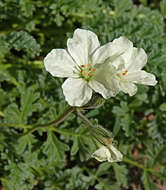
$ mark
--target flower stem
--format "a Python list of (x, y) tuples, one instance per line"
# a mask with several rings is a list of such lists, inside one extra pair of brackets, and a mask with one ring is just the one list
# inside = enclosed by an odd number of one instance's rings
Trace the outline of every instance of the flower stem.
[(81, 112), (80, 109), (77, 108), (76, 111), (77, 111), (77, 115), (82, 119), (85, 124), (87, 124), (88, 127), (92, 128), (96, 127), (84, 116)]
[(145, 171), (145, 172), (149, 172), (155, 176), (159, 178), (164, 178), (164, 175), (160, 173), (155, 171), (155, 170), (151, 168), (147, 168), (143, 165), (135, 161), (129, 159), (125, 157), (124, 156), (123, 161), (131, 165), (136, 166), (136, 167), (141, 169)]
[(40, 128), (44, 128), (48, 127), (52, 125), (54, 125), (54, 126), (59, 124), (65, 120), (74, 110), (75, 108), (72, 107), (70, 108), (63, 113), (63, 115), (62, 115), (57, 119), (47, 124), (39, 125), (38, 125), (33, 128), (32, 128), (25, 133), (20, 136), (21, 137), (25, 136), (35, 131)]

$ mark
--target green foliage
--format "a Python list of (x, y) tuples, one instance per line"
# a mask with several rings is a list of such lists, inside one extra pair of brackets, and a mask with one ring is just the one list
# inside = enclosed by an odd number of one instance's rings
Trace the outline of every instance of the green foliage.
[(153, 183), (148, 173), (146, 172), (144, 172), (144, 176), (143, 174), (142, 179), (144, 184), (145, 190), (156, 190), (157, 188), (156, 184)]
[[(166, 1), (150, 1), (142, 0), (138, 1), (124, 0), (82, 0), (78, 1), (70, 0), (45, 1), (25, 0), (0, 0), (0, 7), (0, 131), (0, 189), (11, 190), (35, 190), (39, 189), (50, 190), (90, 189), (109, 190), (132, 189), (133, 183), (147, 190), (159, 189), (157, 182), (161, 181), (161, 185), (166, 184), (166, 164), (165, 160), (166, 150), (166, 58), (166, 36), (165, 29)], [(126, 36), (133, 42), (135, 46), (144, 48), (148, 55), (148, 63), (145, 69), (157, 76), (158, 83), (155, 87), (139, 86), (137, 94), (131, 97), (122, 93), (104, 103), (100, 98), (94, 107), (105, 104), (99, 108), (85, 111), (84, 115), (95, 125), (101, 125), (113, 132), (115, 138), (118, 142), (118, 147), (126, 159), (121, 163), (99, 163), (89, 157), (97, 148), (92, 140), (90, 130), (75, 113), (71, 113), (61, 124), (54, 126), (54, 122), (58, 120), (69, 107), (65, 101), (61, 87), (63, 80), (58, 78), (54, 78), (47, 73), (43, 66), (43, 58), (52, 48), (66, 48), (66, 41), (77, 27), (93, 30), (98, 35), (102, 44), (109, 42), (120, 36)]]
[(56, 136), (51, 132), (48, 133), (47, 141), (44, 143), (43, 148), (43, 152), (46, 156), (47, 154), (47, 158), (49, 162), (50, 163), (52, 164), (58, 162), (63, 162), (65, 159), (65, 151), (69, 150), (69, 147), (65, 144), (58, 140)]
[(128, 171), (125, 166), (121, 166), (115, 163), (114, 163), (113, 167), (115, 172), (115, 176), (117, 180), (119, 185), (121, 185), (125, 187), (128, 187), (127, 180)]
[(162, 0), (160, 4), (160, 6), (161, 12), (164, 17), (166, 17), (166, 0)]

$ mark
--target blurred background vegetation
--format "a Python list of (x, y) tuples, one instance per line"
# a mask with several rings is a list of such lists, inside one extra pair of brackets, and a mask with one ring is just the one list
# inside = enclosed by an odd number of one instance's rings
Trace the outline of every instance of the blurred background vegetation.
[[(0, 7), (0, 189), (5, 190), (121, 190), (166, 190), (166, 185), (166, 32), (166, 0), (88, 0), (0, 0)], [(133, 42), (135, 46), (144, 48), (148, 55), (148, 63), (145, 70), (156, 75), (158, 83), (155, 87), (140, 86), (137, 94), (133, 98), (121, 93), (116, 97), (106, 101), (103, 107), (85, 113), (92, 123), (99, 123), (112, 132), (118, 142), (118, 149), (124, 154), (124, 161), (118, 164), (100, 163), (90, 158), (90, 154), (95, 150), (90, 137), (88, 129), (73, 112), (61, 125), (55, 127), (51, 126), (32, 129), (36, 126), (49, 123), (57, 119), (69, 107), (64, 99), (61, 87), (63, 80), (58, 78), (54, 78), (47, 73), (43, 66), (43, 58), (52, 48), (66, 48), (66, 39), (71, 36), (76, 28), (84, 28), (95, 32), (103, 44), (111, 41), (120, 36), (126, 36)]]

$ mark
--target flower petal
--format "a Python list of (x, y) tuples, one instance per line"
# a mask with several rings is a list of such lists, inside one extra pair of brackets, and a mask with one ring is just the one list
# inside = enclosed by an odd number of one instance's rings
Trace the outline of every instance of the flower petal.
[(147, 55), (144, 50), (145, 49), (139, 48), (141, 49), (133, 48), (132, 54), (130, 60), (127, 56), (125, 61), (127, 65), (128, 62), (128, 67), (126, 64), (127, 69), (130, 71), (135, 71), (140, 70), (146, 65), (147, 61)]
[(126, 80), (130, 82), (142, 84), (146, 85), (150, 85), (152, 86), (156, 85), (157, 81), (154, 75), (145, 71), (142, 70), (140, 71), (129, 73), (126, 75)]
[(102, 146), (93, 153), (92, 156), (94, 158), (101, 162), (104, 161), (113, 162), (117, 162), (122, 161), (123, 157), (123, 156), (113, 145), (109, 145), (109, 147), (103, 146)]
[(106, 89), (104, 85), (99, 82), (96, 81), (96, 80), (93, 80), (89, 81), (89, 86), (96, 92), (100, 94), (106, 99), (108, 99), (110, 96), (109, 89)]
[[(104, 98), (104, 93), (106, 97), (106, 98), (111, 97), (112, 97), (116, 96), (119, 92), (119, 88), (117, 88), (118, 86), (118, 82), (119, 81), (115, 80), (116, 70), (116, 68), (112, 65), (108, 63), (103, 63), (105, 64), (99, 64), (94, 77), (95, 80), (103, 85), (107, 90), (106, 94), (104, 92), (103, 96)], [(109, 90), (109, 94), (108, 92)]]
[(127, 93), (131, 96), (135, 95), (137, 91), (137, 89), (136, 85), (131, 82), (124, 81), (120, 81), (119, 83), (119, 87), (120, 91), (124, 91), (122, 92)]
[(48, 53), (46, 57), (44, 59), (44, 63), (46, 70), (54, 76), (59, 77), (69, 77), (73, 75), (73, 69), (75, 65), (75, 64), (71, 57), (67, 52), (66, 50), (62, 49), (54, 49), (49, 53)]
[(74, 33), (73, 38), (68, 39), (67, 44), (68, 50), (71, 55), (78, 65), (88, 64), (88, 60), (90, 54), (91, 55), (94, 50), (98, 48), (100, 45), (98, 38), (95, 33), (92, 32), (87, 30), (80, 29), (76, 29)]
[(96, 50), (92, 56), (93, 65), (94, 64), (99, 64), (103, 63), (109, 58), (114, 59), (118, 56), (124, 53), (127, 49), (131, 49), (133, 46), (132, 42), (128, 40), (128, 39), (124, 37), (120, 37), (120, 38), (113, 40), (113, 42), (107, 43), (108, 44), (102, 46)]
[(74, 106), (82, 106), (86, 104), (90, 99), (92, 95), (92, 89), (88, 87), (87, 83), (81, 79), (77, 78), (69, 78), (63, 83), (62, 87), (65, 98), (69, 105)]
[[(111, 151), (112, 153), (113, 151), (112, 158), (110, 161), (111, 162), (112, 161), (114, 162), (117, 161), (115, 162), (122, 161), (123, 157), (123, 156), (120, 151), (116, 149), (113, 145), (110, 145), (109, 148)], [(113, 155), (114, 153), (114, 157)]]
[(108, 148), (104, 146), (101, 146), (100, 148), (95, 151), (92, 155), (92, 157), (101, 162), (104, 161), (110, 160), (111, 156), (110, 152)]

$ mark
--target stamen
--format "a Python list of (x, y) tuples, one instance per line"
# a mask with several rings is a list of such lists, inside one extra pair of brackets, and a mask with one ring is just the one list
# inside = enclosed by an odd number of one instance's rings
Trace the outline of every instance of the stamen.
[(115, 74), (119, 77), (120, 77), (120, 73)]
[(91, 76), (93, 75), (90, 73), (88, 73), (89, 78)]
[(89, 81), (92, 77), (97, 69), (92, 66), (92, 63), (91, 65), (90, 63), (85, 65), (83, 64), (79, 66), (80, 70), (79, 73), (81, 74), (79, 76), (87, 81)]
[(122, 75), (126, 75), (128, 71), (129, 70), (124, 70), (126, 71), (122, 73)]

